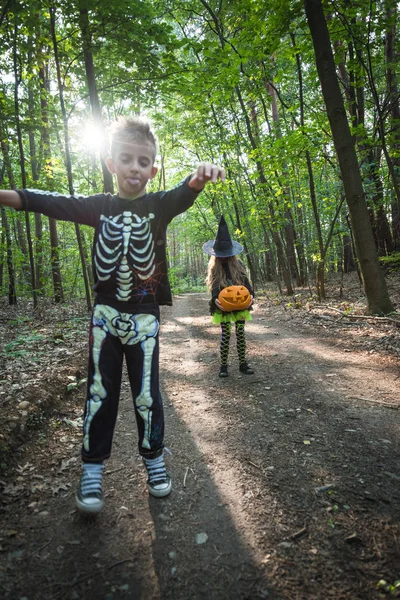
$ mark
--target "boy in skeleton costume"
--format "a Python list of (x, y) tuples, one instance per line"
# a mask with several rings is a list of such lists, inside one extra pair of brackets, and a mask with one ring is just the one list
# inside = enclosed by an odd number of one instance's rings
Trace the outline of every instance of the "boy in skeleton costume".
[(111, 154), (106, 166), (117, 178), (118, 195), (100, 194), (87, 197), (62, 195), (34, 190), (0, 191), (0, 203), (17, 209), (38, 212), (53, 218), (88, 225), (95, 228), (92, 258), (94, 277), (95, 304), (90, 325), (88, 384), (84, 419), (82, 452), (83, 466), (81, 480), (76, 496), (76, 503), (79, 510), (86, 513), (97, 513), (103, 508), (102, 477), (104, 462), (110, 455), (118, 408), (123, 360), (125, 355), (133, 398), (138, 434), (139, 453), (143, 458), (148, 474), (147, 486), (152, 496), (163, 497), (170, 493), (172, 485), (164, 464), (163, 454), (164, 424), (162, 401), (159, 388), (159, 305), (173, 304), (167, 270), (166, 253), (166, 229), (172, 219), (189, 208), (208, 181), (224, 180), (225, 174), (223, 169), (209, 163), (201, 163), (195, 172), (174, 189), (164, 192), (146, 193), (146, 185), (158, 172), (154, 164), (157, 151), (157, 141), (147, 122), (139, 118), (118, 120), (112, 133)]

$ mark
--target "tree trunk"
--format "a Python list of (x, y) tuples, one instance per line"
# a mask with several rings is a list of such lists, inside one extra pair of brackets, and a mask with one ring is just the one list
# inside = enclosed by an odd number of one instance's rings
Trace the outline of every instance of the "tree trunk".
[[(283, 183), (279, 182), (283, 192), (282, 196), (284, 205), (282, 212), (285, 222), (284, 231), (286, 246), (286, 251), (287, 261), (291, 277), (296, 280), (296, 285), (300, 287), (304, 283), (300, 277), (296, 259), (295, 242), (296, 233), (291, 213), (287, 207), (290, 203), (290, 187), (288, 182), (289, 178), (287, 172), (287, 166), (284, 162), (283, 167)], [(275, 89), (271, 81), (266, 87), (271, 99), (271, 105), (273, 121), (275, 125), (274, 131), (278, 139), (282, 138), (279, 116), (278, 106)], [(258, 136), (259, 127), (257, 123), (256, 135)], [(279, 180), (278, 172), (275, 177)]]
[[(319, 254), (316, 271), (316, 285), (317, 295), (319, 300), (326, 298), (325, 285), (325, 258), (328, 247), (325, 248), (323, 239), (321, 223), (319, 213), (315, 188), (315, 183), (311, 157), (309, 150), (305, 149), (305, 154), (308, 173), (310, 197), (317, 235)], [(297, 73), (299, 85), (300, 109), (300, 122), (303, 132), (305, 123), (304, 114), (303, 80), (301, 58), (300, 53), (296, 51), (296, 59)], [(296, 47), (294, 34), (291, 35), (293, 47)]]
[(17, 305), (17, 300), (15, 282), (15, 274), (13, 262), (12, 245), (9, 225), (6, 213), (4, 206), (1, 206), (2, 227), (5, 234), (7, 251), (7, 262), (9, 285), (9, 291), (8, 296), (10, 305)]
[[(52, 161), (51, 157), (48, 112), (47, 93), (47, 84), (44, 65), (42, 63), (39, 69), (40, 91), (41, 118), (42, 122), (42, 142), (45, 165), (47, 176), (47, 180), (46, 184), (49, 191), (53, 191), (53, 179), (50, 175), (52, 171)], [(64, 301), (62, 284), (62, 280), (59, 261), (59, 251), (58, 244), (57, 223), (53, 218), (49, 218), (50, 239), (51, 249), (51, 268), (53, 281), (54, 299), (55, 303), (60, 303)]]
[[(91, 33), (88, 12), (85, 0), (79, 0), (79, 24), (82, 36), (82, 42), (86, 75), (90, 101), (93, 117), (96, 124), (103, 131), (103, 124), (99, 97), (96, 82), (93, 55), (91, 50), (92, 46)], [(106, 150), (104, 146), (100, 151), (101, 168), (103, 173), (104, 191), (112, 194), (114, 190), (112, 176), (107, 167), (105, 162), (106, 154)]]
[(383, 272), (380, 266), (371, 226), (369, 219), (356, 152), (346, 115), (344, 104), (336, 74), (335, 65), (327, 26), (321, 0), (304, 0), (305, 10), (313, 42), (318, 73), (338, 159), (355, 242), (358, 259), (368, 305), (367, 312), (371, 314), (388, 314), (394, 310), (389, 297)]
[[(292, 295), (294, 293), (290, 276), (285, 259), (285, 255), (282, 242), (278, 230), (274, 228), (272, 234), (273, 240), (276, 246), (279, 269), (287, 289), (286, 290), (287, 295)], [(256, 139), (255, 139), (252, 131), (250, 119), (247, 113), (240, 89), (237, 85), (235, 89), (241, 107), (243, 116), (245, 120), (248, 137), (253, 150), (257, 150), (258, 148)], [(260, 184), (265, 190), (265, 185), (267, 182), (262, 164), (259, 160), (256, 160), (256, 165)], [(267, 207), (272, 219), (272, 223), (276, 223), (275, 212), (273, 204), (271, 200), (267, 200)]]
[[(392, 139), (391, 147), (392, 151), (394, 170), (397, 177), (400, 181), (400, 102), (396, 69), (398, 65), (399, 55), (396, 37), (397, 22), (398, 16), (396, 3), (387, 1), (386, 4), (386, 12), (387, 22), (390, 24), (386, 32), (386, 54), (387, 70), (386, 75), (387, 79), (388, 101), (390, 107)], [(400, 198), (395, 195), (392, 200), (392, 233), (395, 251), (400, 251)]]
[(352, 248), (352, 243), (350, 235), (343, 235), (342, 242), (343, 240), (343, 269), (344, 273), (348, 273), (355, 270), (356, 266), (353, 255)]
[[(14, 84), (14, 99), (15, 121), (20, 159), (22, 186), (24, 189), (26, 185), (25, 159), (19, 112), (19, 85), (21, 82), (21, 76), (18, 69), (19, 63), (17, 52), (17, 38), (18, 32), (17, 19), (17, 15), (14, 15), (14, 27), (13, 50)], [(34, 308), (37, 308), (37, 297), (35, 279), (35, 270), (32, 239), (30, 228), (29, 214), (25, 210), (25, 220), (26, 234), (28, 249), (29, 266), (30, 268), (31, 288)], [(21, 230), (20, 235), (21, 242), (25, 243), (24, 235)]]
[[(59, 59), (55, 25), (55, 10), (52, 6), (50, 10), (51, 26), (52, 37), (56, 66), (57, 78), (60, 102), (61, 109), (63, 120), (65, 155), (66, 159), (65, 162), (66, 166), (69, 190), (70, 195), (74, 194), (71, 160), (70, 156), (69, 137), (68, 122), (67, 113), (65, 108), (64, 95), (61, 77), (61, 73)], [(87, 255), (79, 224), (75, 223), (75, 229), (79, 250), (85, 289), (86, 301), (88, 310), (91, 311), (92, 307), (91, 296), (89, 281), (90, 277), (88, 273), (89, 268), (87, 265)]]
[[(250, 274), (250, 280), (254, 283), (256, 276), (251, 254), (250, 254), (246, 238), (242, 238), (241, 242), (243, 245), (246, 258)], [(233, 204), (235, 215), (235, 220), (233, 223), (234, 227), (240, 231), (243, 231), (238, 207), (234, 191), (230, 185)]]
[(384, 256), (393, 252), (394, 248), (393, 239), (385, 208), (384, 191), (379, 172), (380, 158), (380, 151), (377, 157), (374, 156), (371, 149), (369, 149), (368, 156), (368, 169), (370, 178), (373, 182), (375, 188), (372, 199), (372, 205), (375, 210), (375, 228), (374, 232), (379, 256)]
[[(385, 255), (393, 251), (393, 242), (389, 224), (384, 205), (383, 187), (379, 170), (381, 154), (381, 149), (372, 150), (371, 140), (366, 139), (365, 114), (364, 82), (356, 69), (351, 68), (349, 76), (345, 63), (340, 62), (339, 69), (344, 86), (353, 127), (363, 126), (363, 134), (356, 136), (357, 144), (364, 163), (365, 178), (373, 182), (374, 189), (369, 207), (372, 227), (379, 255)], [(355, 64), (353, 43), (349, 42), (349, 49), (350, 65)], [(357, 53), (358, 57), (362, 56), (362, 50), (358, 48)]]
[[(31, 78), (28, 82), (28, 100), (29, 120), (28, 133), (30, 156), (30, 163), (32, 180), (36, 183), (39, 179), (39, 167), (37, 157), (37, 153), (35, 135), (36, 126), (34, 96), (33, 81)], [(43, 269), (43, 234), (42, 215), (36, 212), (34, 216), (35, 222), (35, 284), (38, 295), (42, 295), (44, 290)], [(32, 52), (29, 52), (29, 56), (28, 60), (30, 67), (30, 73), (32, 70), (31, 66), (33, 61)]]

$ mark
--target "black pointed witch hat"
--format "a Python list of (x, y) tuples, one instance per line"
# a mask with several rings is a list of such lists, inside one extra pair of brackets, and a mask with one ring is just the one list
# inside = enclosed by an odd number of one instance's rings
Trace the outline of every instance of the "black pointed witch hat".
[(207, 254), (221, 258), (235, 256), (243, 251), (243, 246), (238, 242), (232, 240), (224, 216), (221, 214), (216, 238), (205, 243), (202, 248)]

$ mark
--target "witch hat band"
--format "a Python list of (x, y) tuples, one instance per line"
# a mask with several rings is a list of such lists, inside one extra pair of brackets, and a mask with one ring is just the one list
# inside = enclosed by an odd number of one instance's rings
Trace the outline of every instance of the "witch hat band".
[(223, 215), (221, 215), (216, 238), (207, 242), (203, 246), (203, 251), (210, 255), (222, 258), (223, 257), (229, 257), (237, 255), (243, 251), (243, 247), (239, 242), (233, 241), (230, 236), (227, 224)]

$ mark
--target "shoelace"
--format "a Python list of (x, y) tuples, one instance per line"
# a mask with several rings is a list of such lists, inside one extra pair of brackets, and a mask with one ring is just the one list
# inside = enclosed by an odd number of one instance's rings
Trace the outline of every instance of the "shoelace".
[(101, 493), (102, 487), (102, 476), (104, 468), (104, 464), (83, 463), (83, 468), (81, 480), (81, 492), (83, 496), (96, 493)]
[(148, 474), (149, 482), (151, 484), (161, 480), (165, 480), (167, 476), (166, 468), (164, 462), (163, 455), (161, 455), (154, 459), (145, 459), (145, 462)]

